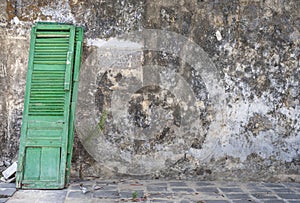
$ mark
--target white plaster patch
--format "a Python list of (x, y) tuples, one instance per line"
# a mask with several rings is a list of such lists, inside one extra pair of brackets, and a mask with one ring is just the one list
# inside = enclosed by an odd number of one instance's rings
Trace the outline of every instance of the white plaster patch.
[(86, 41), (87, 46), (89, 46), (102, 47), (106, 42), (107, 44), (107, 40), (105, 40), (97, 38), (95, 39), (87, 38)]
[(216, 37), (218, 41), (221, 41), (222, 40), (222, 36), (220, 31), (218, 29), (216, 32)]
[(18, 25), (20, 22), (20, 21), (16, 15), (12, 20), (14, 23), (14, 24)]
[(124, 50), (141, 50), (143, 47), (143, 45), (135, 42), (123, 40), (112, 38), (108, 40), (99, 39), (99, 38), (94, 39), (88, 38), (86, 42), (87, 42), (87, 46), (93, 46), (98, 47), (102, 49), (115, 49), (119, 51)]

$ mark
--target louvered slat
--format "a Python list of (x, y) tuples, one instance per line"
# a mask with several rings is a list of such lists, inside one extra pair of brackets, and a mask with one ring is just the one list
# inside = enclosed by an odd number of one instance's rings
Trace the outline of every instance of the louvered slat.
[[(35, 45), (34, 60), (34, 64), (46, 64), (41, 71), (34, 68), (32, 75), (32, 86), (30, 94), (29, 111), (29, 115), (37, 115), (62, 116), (64, 115), (65, 95), (64, 87), (65, 71), (63, 70), (59, 72), (51, 68), (52, 64), (65, 64), (67, 59), (67, 53), (69, 45), (69, 32), (64, 32), (60, 31), (56, 32), (52, 31), (38, 31)], [(55, 102), (49, 102), (51, 101), (57, 101)]]

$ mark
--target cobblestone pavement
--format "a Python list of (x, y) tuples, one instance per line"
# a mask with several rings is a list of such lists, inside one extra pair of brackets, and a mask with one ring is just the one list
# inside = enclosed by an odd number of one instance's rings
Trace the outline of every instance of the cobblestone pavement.
[[(90, 203), (99, 202), (103, 203), (114, 202), (142, 202), (181, 203), (247, 203), (252, 202), (275, 203), (300, 203), (300, 183), (262, 183), (250, 182), (246, 183), (228, 182), (185, 181), (140, 180), (94, 180), (92, 181), (73, 182), (67, 189), (61, 190), (18, 190), (13, 196), (8, 199), (8, 203), (44, 202), (59, 203)], [(2, 197), (5, 197), (5, 189), (0, 189)], [(2, 202), (7, 201), (4, 198)], [(83, 191), (87, 192), (84, 195)]]
[(15, 185), (14, 183), (6, 183), (0, 182), (0, 203), (6, 202), (10, 196), (11, 197), (14, 194), (16, 190)]

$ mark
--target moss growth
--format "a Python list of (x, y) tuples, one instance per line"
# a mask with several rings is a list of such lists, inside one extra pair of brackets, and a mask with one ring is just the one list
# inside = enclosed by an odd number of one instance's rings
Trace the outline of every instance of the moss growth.
[(107, 112), (104, 110), (101, 115), (100, 121), (99, 121), (98, 125), (101, 131), (102, 130), (104, 129), (105, 122), (107, 117)]

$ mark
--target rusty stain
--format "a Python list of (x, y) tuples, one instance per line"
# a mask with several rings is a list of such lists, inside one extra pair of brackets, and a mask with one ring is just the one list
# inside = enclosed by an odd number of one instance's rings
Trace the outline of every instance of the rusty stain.
[(11, 2), (9, 1), (7, 1), (6, 14), (7, 12), (8, 17), (8, 21), (11, 21), (15, 15), (15, 11), (14, 7), (13, 7)]

